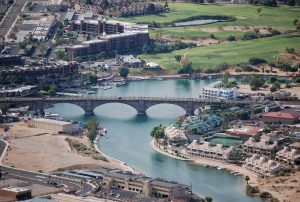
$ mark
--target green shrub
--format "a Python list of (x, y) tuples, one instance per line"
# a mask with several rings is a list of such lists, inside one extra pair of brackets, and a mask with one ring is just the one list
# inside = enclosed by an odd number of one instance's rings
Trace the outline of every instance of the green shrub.
[(263, 59), (259, 58), (258, 58), (253, 57), (249, 59), (249, 63), (253, 65), (256, 65), (266, 63), (267, 61)]
[(253, 32), (248, 32), (244, 34), (241, 39), (244, 40), (251, 40), (259, 38), (259, 35), (257, 33)]
[(236, 41), (236, 37), (231, 35), (226, 39), (229, 41)]

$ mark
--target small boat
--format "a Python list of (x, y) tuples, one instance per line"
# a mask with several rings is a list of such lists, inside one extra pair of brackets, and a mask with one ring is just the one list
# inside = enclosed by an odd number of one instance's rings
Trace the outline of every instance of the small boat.
[(221, 170), (225, 168), (219, 167), (216, 168), (219, 170)]
[(203, 166), (205, 167), (209, 167), (208, 164), (204, 164)]
[(160, 81), (164, 80), (164, 78), (160, 76), (158, 76), (157, 75), (156, 80)]

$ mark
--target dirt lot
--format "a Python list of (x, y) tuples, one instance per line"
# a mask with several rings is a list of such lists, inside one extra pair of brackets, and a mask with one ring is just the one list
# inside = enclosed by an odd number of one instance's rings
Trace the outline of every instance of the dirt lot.
[[(119, 164), (115, 162), (107, 162), (99, 160), (95, 160), (88, 156), (83, 156), (74, 151), (72, 151), (65, 139), (67, 137), (77, 140), (89, 146), (86, 136), (77, 137), (62, 135), (56, 135), (51, 131), (27, 127), (24, 123), (18, 123), (16, 124), (10, 125), (9, 136), (10, 137), (9, 144), (10, 142), (9, 150), (6, 156), (3, 160), (3, 163), (16, 167), (36, 171), (48, 172), (63, 168), (73, 168), (71, 167), (90, 168), (102, 167), (111, 168), (119, 168)], [(0, 128), (0, 134), (3, 134), (3, 128)]]

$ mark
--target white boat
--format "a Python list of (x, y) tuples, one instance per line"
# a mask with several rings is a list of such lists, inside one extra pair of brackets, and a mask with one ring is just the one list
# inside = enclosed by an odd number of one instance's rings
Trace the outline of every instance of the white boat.
[(164, 78), (160, 76), (158, 76), (157, 75), (156, 80), (160, 81), (164, 80)]
[(221, 170), (225, 168), (219, 167), (216, 169)]
[(97, 91), (92, 90), (91, 91), (87, 91), (88, 94), (93, 94)]

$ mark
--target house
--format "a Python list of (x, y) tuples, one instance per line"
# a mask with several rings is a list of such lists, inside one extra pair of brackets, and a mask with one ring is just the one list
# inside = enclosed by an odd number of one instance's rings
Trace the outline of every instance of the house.
[(298, 123), (300, 119), (300, 115), (298, 114), (291, 113), (287, 112), (268, 112), (262, 115), (262, 120), (265, 122), (270, 123), (274, 122), (290, 124)]
[(275, 161), (271, 160), (257, 154), (255, 154), (248, 158), (246, 159), (242, 167), (245, 169), (249, 170), (261, 176), (270, 176), (275, 174), (281, 169), (280, 164)]
[(172, 124), (170, 126), (165, 128), (164, 131), (166, 139), (167, 140), (169, 145), (174, 145), (176, 146), (187, 143), (188, 142), (188, 138), (186, 136), (184, 131), (176, 127)]
[(120, 59), (121, 63), (124, 67), (131, 68), (139, 68), (143, 66), (143, 61), (137, 57), (136, 57), (132, 55), (128, 55), (124, 56), (121, 56)]

